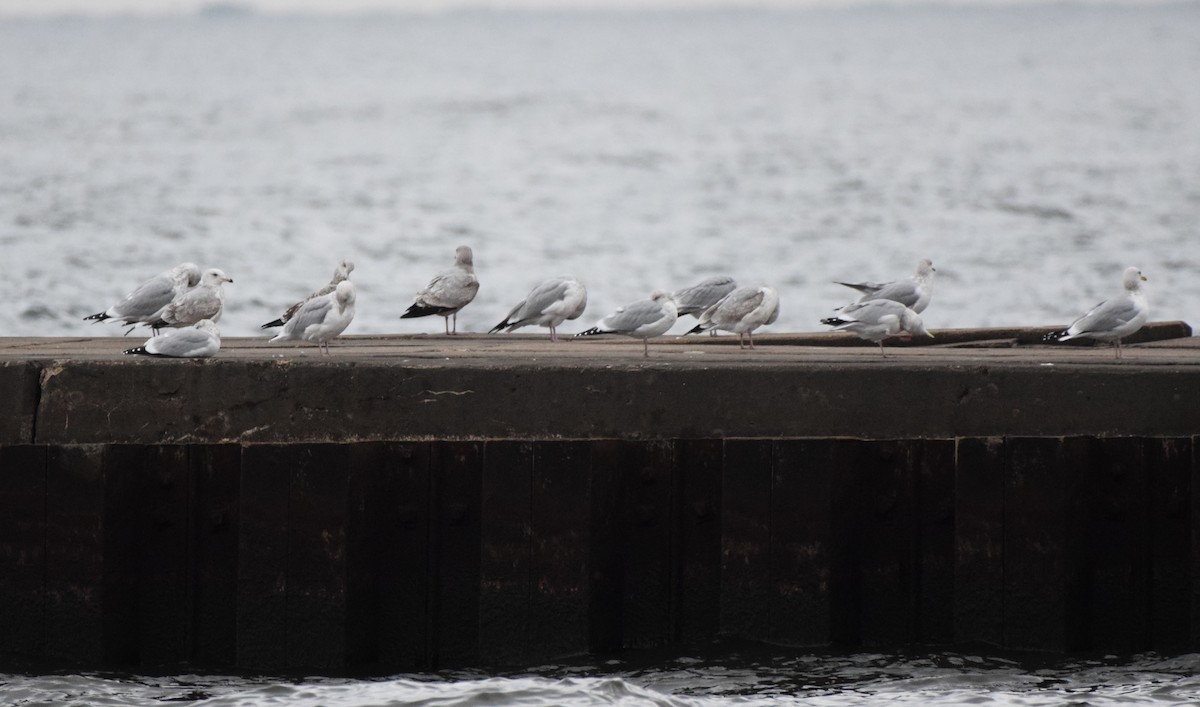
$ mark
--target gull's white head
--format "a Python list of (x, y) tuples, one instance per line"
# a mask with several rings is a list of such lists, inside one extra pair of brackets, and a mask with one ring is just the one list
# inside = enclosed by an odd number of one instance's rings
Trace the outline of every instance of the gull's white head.
[(208, 286), (218, 287), (223, 283), (231, 283), (234, 281), (226, 275), (221, 269), (213, 268), (205, 271), (201, 279), (201, 283)]
[(337, 282), (340, 282), (348, 279), (355, 266), (353, 262), (349, 260), (342, 260), (338, 265), (335, 271), (333, 279)]
[(179, 283), (184, 284), (188, 287), (193, 287), (197, 285), (201, 278), (201, 272), (198, 266), (194, 263), (188, 262), (184, 262), (172, 269), (173, 278)]
[(925, 327), (920, 315), (906, 307), (901, 315), (901, 325), (903, 330), (915, 336), (926, 336), (930, 338), (935, 338)]
[(455, 264), (458, 266), (473, 266), (473, 250), (468, 246), (464, 245), (460, 245), (456, 250)]
[(199, 330), (207, 332), (218, 337), (220, 336), (219, 330), (216, 324), (210, 319), (202, 319), (195, 324), (194, 327)]
[(917, 274), (918, 277), (924, 279), (930, 277), (936, 270), (933, 266), (932, 261), (928, 259), (923, 259), (918, 263)]
[(1139, 268), (1132, 266), (1124, 270), (1123, 279), (1124, 289), (1132, 291), (1140, 288), (1140, 283), (1148, 280), (1141, 272)]

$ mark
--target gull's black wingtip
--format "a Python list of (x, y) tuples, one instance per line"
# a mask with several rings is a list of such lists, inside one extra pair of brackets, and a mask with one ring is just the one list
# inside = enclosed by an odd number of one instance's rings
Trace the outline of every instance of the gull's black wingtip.
[(284, 325), (284, 321), (280, 318), (272, 321), (265, 324), (261, 325), (260, 329), (266, 329), (275, 327), (279, 327)]

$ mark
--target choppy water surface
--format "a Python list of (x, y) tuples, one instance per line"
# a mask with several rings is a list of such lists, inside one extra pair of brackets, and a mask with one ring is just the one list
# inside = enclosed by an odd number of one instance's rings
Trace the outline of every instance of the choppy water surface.
[(935, 299), (924, 317), (931, 327), (1058, 323), (1117, 290), (1121, 269), (1134, 263), (1147, 272), (1155, 319), (1200, 320), (1200, 3), (1143, 6), (859, 7), (811, 10), (593, 14), (461, 13), (424, 17), (0, 20), (0, 251), (7, 270), (0, 282), (0, 334), (116, 335), (116, 326), (84, 324), (80, 317), (107, 307), (142, 279), (187, 258), (231, 274), (223, 333), (245, 335), (327, 280), (339, 257), (358, 261), (359, 315), (348, 333), (440, 331), (440, 321), (397, 319), (419, 287), (451, 261), (457, 244), (472, 244), (483, 289), (460, 317), (460, 330), (487, 330), (540, 278), (570, 272), (589, 282), (590, 309), (574, 327), (584, 328), (622, 302), (719, 272), (778, 287), (783, 303), (775, 331), (805, 331), (849, 295), (831, 279), (903, 277), (926, 255), (940, 268)]
[(418, 705), (449, 707), (473, 705), (660, 705), (664, 707), (715, 707), (729, 705), (804, 705), (823, 706), (904, 704), (927, 705), (1054, 705), (1195, 704), (1200, 698), (1200, 654), (1166, 658), (1151, 655), (1125, 659), (1112, 657), (1050, 665), (1033, 665), (1006, 659), (954, 654), (903, 656), (883, 654), (827, 655), (729, 655), (713, 658), (677, 658), (639, 665), (624, 661), (568, 666), (548, 666), (506, 675), (467, 673), (399, 676), (369, 680), (318, 678), (292, 679), (184, 675), (165, 677), (86, 675), (21, 676), (0, 675), (0, 699), (7, 705), (153, 705), (185, 703), (213, 707), (288, 705), (303, 707), (348, 707)]

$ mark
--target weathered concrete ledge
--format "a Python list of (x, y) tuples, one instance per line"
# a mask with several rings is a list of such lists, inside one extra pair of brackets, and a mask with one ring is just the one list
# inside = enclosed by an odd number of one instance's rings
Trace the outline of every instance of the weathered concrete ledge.
[(1199, 434), (1200, 347), (1186, 325), (1169, 323), (1149, 326), (1144, 335), (1185, 336), (1127, 348), (1125, 359), (1115, 360), (1110, 347), (994, 346), (1034, 332), (973, 332), (938, 332), (951, 346), (895, 347), (884, 360), (875, 348), (815, 346), (812, 342), (852, 344), (846, 336), (764, 335), (755, 351), (739, 351), (729, 340), (692, 337), (656, 342), (648, 360), (630, 340), (549, 342), (543, 337), (486, 336), (349, 338), (336, 344), (334, 357), (318, 357), (314, 349), (266, 345), (263, 339), (229, 339), (218, 357), (205, 361), (121, 357), (128, 339), (8, 340), (0, 349), (0, 414), (0, 443), (266, 443), (478, 439), (613, 439), (852, 437), (869, 439), (1087, 435), (1164, 436)]
[(354, 337), (338, 343), (334, 357), (235, 338), (211, 361), (123, 358), (124, 339), (0, 340), (0, 610), (0, 665), (32, 659), (58, 666), (381, 673), (478, 664), (528, 664), (557, 657), (737, 637), (794, 646), (982, 645), (1037, 651), (1189, 651), (1200, 647), (1200, 341), (1179, 323), (1154, 325), (1118, 362), (1109, 348), (1031, 346), (1039, 331), (939, 332), (942, 346), (900, 347), (888, 359), (843, 337), (761, 336), (756, 351), (739, 351), (727, 338), (656, 341), (650, 360), (629, 340), (551, 344), (540, 336)]

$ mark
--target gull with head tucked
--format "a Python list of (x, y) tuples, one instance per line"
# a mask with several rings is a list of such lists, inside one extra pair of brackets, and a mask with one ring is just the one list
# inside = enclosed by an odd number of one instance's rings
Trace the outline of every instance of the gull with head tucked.
[(1045, 341), (1065, 341), (1076, 338), (1089, 338), (1101, 341), (1112, 341), (1115, 349), (1115, 358), (1122, 358), (1121, 340), (1142, 328), (1149, 316), (1149, 304), (1141, 285), (1147, 279), (1138, 268), (1130, 266), (1123, 272), (1122, 281), (1124, 291), (1115, 297), (1101, 302), (1073, 322), (1067, 329), (1046, 335)]
[(732, 291), (701, 314), (698, 323), (688, 334), (719, 329), (739, 334), (739, 348), (745, 348), (745, 339), (749, 337), (749, 348), (754, 349), (752, 333), (758, 327), (772, 323), (777, 319), (779, 311), (779, 298), (776, 291), (769, 287), (742, 287)]
[(556, 329), (564, 321), (577, 319), (586, 308), (587, 300), (586, 288), (582, 282), (572, 277), (562, 276), (546, 280), (537, 286), (507, 314), (503, 321), (488, 332), (493, 333), (503, 330), (510, 332), (522, 326), (537, 325), (549, 328), (552, 341), (558, 341)]
[(470, 247), (464, 245), (457, 248), (454, 266), (436, 276), (417, 294), (413, 303), (400, 318), (412, 318), (433, 315), (443, 316), (445, 320), (446, 334), (455, 334), (457, 313), (474, 299), (479, 287), (473, 268), (473, 253)]
[(356, 294), (354, 284), (348, 280), (342, 280), (332, 292), (305, 301), (283, 327), (282, 331), (270, 340), (271, 342), (285, 340), (302, 340), (314, 342), (325, 355), (329, 355), (329, 341), (341, 334), (354, 319)]
[(821, 323), (832, 326), (837, 330), (851, 332), (863, 339), (876, 342), (880, 348), (881, 355), (886, 356), (882, 340), (905, 333), (915, 336), (923, 336), (934, 337), (925, 328), (919, 314), (902, 304), (891, 300), (869, 300), (865, 302), (854, 303), (841, 308), (835, 317), (822, 319)]
[(589, 336), (613, 333), (643, 339), (644, 356), (648, 357), (648, 339), (662, 335), (674, 325), (678, 316), (676, 306), (670, 294), (661, 290), (654, 290), (649, 297), (618, 308), (615, 312), (603, 318), (593, 327), (575, 336)]
[(146, 355), (164, 357), (197, 358), (214, 356), (220, 349), (221, 344), (219, 331), (214, 322), (208, 319), (202, 319), (193, 326), (170, 329), (163, 333), (155, 335), (146, 341), (144, 345), (126, 350), (124, 354)]
[(302, 300), (293, 304), (277, 319), (262, 325), (261, 329), (283, 326), (293, 317), (305, 303), (316, 298), (332, 293), (340, 282), (348, 280), (351, 273), (354, 269), (354, 262), (347, 260), (342, 260), (335, 269), (333, 276), (329, 283)]

